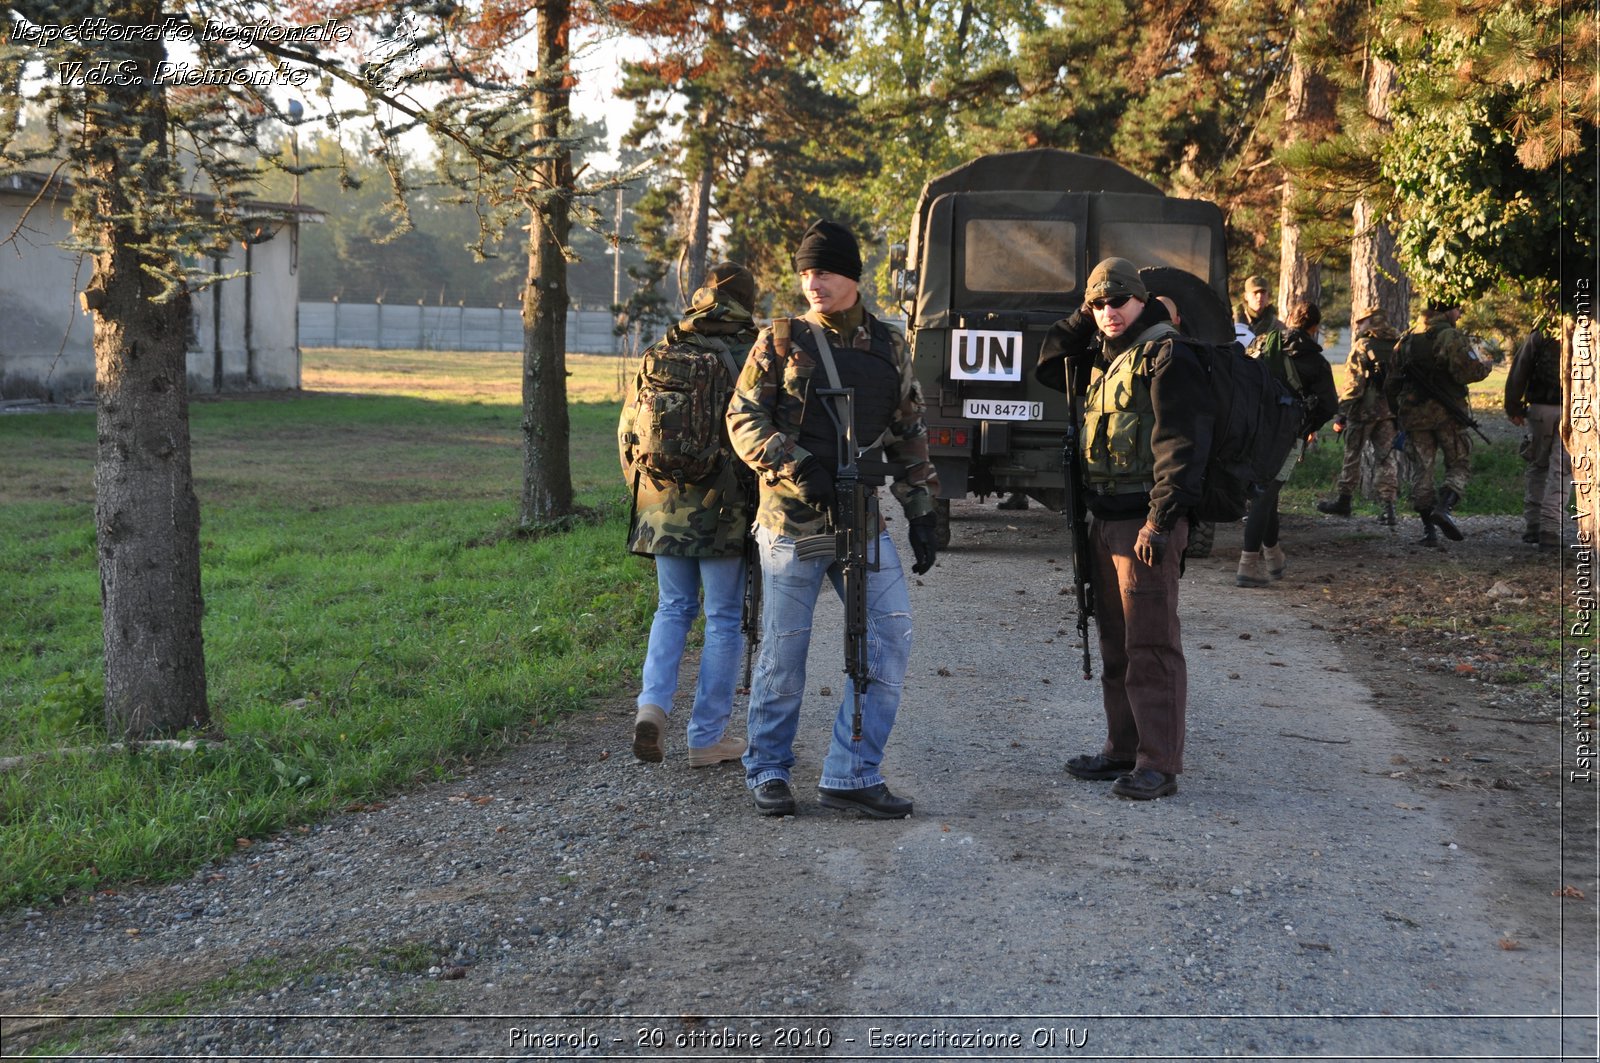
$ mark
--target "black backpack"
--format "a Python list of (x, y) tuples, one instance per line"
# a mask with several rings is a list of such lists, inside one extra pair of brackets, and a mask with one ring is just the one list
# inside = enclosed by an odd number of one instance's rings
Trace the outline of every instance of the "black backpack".
[(1199, 521), (1232, 522), (1244, 517), (1247, 500), (1262, 486), (1276, 478), (1298, 439), (1306, 410), (1304, 403), (1291, 387), (1272, 373), (1265, 359), (1248, 357), (1240, 344), (1208, 344), (1186, 338), (1206, 369), (1216, 414), (1212, 443), (1204, 475), (1202, 500), (1191, 515)]

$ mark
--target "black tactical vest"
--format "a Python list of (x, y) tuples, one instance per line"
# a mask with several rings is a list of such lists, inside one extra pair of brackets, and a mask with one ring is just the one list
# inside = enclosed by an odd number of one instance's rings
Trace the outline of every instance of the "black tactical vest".
[[(869, 316), (867, 320), (872, 342), (869, 351), (830, 343), (843, 387), (854, 389), (854, 425), (857, 448), (869, 448), (887, 429), (900, 405), (901, 373), (894, 361), (894, 349), (886, 326)], [(826, 371), (809, 328), (802, 322), (792, 328), (792, 338), (816, 359), (816, 368), (809, 382), (798, 443), (830, 470), (837, 468), (838, 446), (834, 422), (822, 408), (822, 403), (829, 400), (816, 393), (818, 389), (830, 387)]]

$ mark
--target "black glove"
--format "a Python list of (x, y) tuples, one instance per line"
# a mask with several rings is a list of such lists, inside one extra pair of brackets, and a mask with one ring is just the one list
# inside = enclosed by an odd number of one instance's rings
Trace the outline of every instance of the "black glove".
[(937, 554), (937, 514), (929, 513), (909, 519), (908, 536), (915, 560), (912, 570), (914, 574), (922, 575), (933, 567)]
[(1040, 384), (1062, 392), (1067, 391), (1066, 362), (1087, 350), (1098, 331), (1093, 315), (1081, 309), (1053, 324), (1045, 336), (1035, 371), (1035, 378)]
[(1164, 557), (1168, 541), (1168, 535), (1160, 531), (1147, 522), (1142, 526), (1135, 543), (1134, 552), (1136, 558), (1151, 567), (1159, 567)]
[(835, 499), (834, 476), (814, 456), (807, 456), (796, 469), (794, 479), (799, 497), (807, 505), (819, 511), (825, 511), (831, 508)]

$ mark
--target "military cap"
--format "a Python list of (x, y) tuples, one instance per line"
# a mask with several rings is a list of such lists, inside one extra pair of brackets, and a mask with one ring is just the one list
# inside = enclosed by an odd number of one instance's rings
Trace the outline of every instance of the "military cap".
[(1102, 260), (1089, 275), (1085, 296), (1086, 300), (1101, 299), (1124, 295), (1143, 301), (1148, 301), (1149, 293), (1135, 266), (1128, 259), (1113, 257)]
[(1244, 287), (1245, 292), (1260, 291), (1266, 291), (1270, 292), (1270, 286), (1265, 277), (1258, 275), (1251, 275), (1245, 280)]

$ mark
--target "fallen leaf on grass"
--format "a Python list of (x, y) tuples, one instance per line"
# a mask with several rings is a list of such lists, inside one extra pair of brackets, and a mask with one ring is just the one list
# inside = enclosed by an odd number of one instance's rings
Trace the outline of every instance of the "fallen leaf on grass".
[(603, 761), (609, 759), (612, 753), (608, 750), (602, 750), (599, 755), (599, 760)]
[(1586, 897), (1583, 892), (1575, 887), (1570, 885), (1565, 885), (1561, 890), (1552, 892), (1552, 895), (1565, 898), (1582, 900)]
[(946, 667), (941, 667), (937, 669), (937, 675), (943, 677), (948, 677), (952, 676), (952, 672)]
[(1497, 944), (1500, 949), (1506, 951), (1513, 951), (1520, 950), (1522, 947), (1520, 942), (1514, 939), (1507, 937), (1502, 937)]

